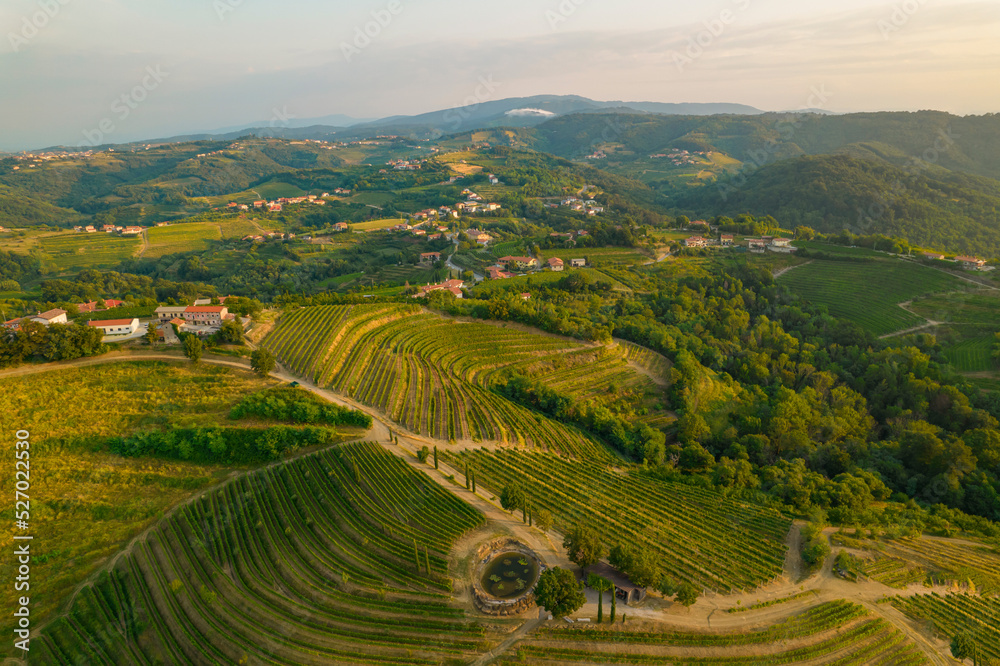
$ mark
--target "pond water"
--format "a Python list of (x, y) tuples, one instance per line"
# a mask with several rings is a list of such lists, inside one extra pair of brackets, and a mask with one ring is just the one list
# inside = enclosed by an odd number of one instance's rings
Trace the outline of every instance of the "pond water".
[(486, 566), (482, 576), (482, 586), (486, 592), (499, 599), (509, 599), (521, 596), (531, 589), (537, 580), (538, 572), (538, 561), (533, 557), (517, 552), (510, 552), (495, 556)]

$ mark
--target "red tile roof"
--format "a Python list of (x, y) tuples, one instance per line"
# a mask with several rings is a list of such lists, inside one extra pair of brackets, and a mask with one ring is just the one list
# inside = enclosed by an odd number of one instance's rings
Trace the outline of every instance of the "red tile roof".
[(186, 308), (185, 313), (212, 313), (221, 314), (223, 309), (225, 309), (224, 306), (191, 306)]
[(88, 326), (95, 327), (122, 326), (132, 325), (133, 319), (118, 319), (116, 320), (92, 321), (88, 322)]

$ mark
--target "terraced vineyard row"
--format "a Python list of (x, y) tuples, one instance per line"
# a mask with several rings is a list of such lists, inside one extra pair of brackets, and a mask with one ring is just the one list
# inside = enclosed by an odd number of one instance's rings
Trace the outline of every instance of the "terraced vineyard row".
[[(696, 633), (639, 631), (601, 626), (583, 628), (571, 627), (545, 627), (515, 648), (530, 663), (563, 664), (597, 663), (658, 664), (827, 664), (868, 666), (874, 664), (909, 665), (927, 664), (926, 658), (920, 650), (887, 622), (875, 618), (860, 606), (846, 601), (835, 601), (816, 606), (787, 620), (761, 630), (743, 633)], [(781, 645), (789, 640), (799, 644), (791, 648)]]
[(781, 574), (786, 549), (785, 540), (791, 520), (774, 510), (731, 500), (715, 492), (685, 485), (660, 482), (638, 471), (625, 475), (590, 461), (569, 461), (551, 454), (510, 450), (493, 452), (480, 450), (457, 455), (445, 454), (459, 470), (467, 463), (475, 470), (477, 482), (498, 495), (507, 483), (520, 483), (534, 508), (551, 510), (556, 528), (564, 532), (582, 521), (595, 527), (609, 546), (619, 543), (641, 543), (659, 553), (663, 570), (675, 578), (720, 591), (749, 590), (772, 581)]
[(583, 346), (552, 337), (479, 323), (460, 323), (422, 312), (416, 306), (334, 306), (300, 309), (287, 313), (263, 343), (291, 370), (377, 409), (414, 432), (442, 439), (490, 440), (522, 445), (549, 447), (572, 455), (603, 459), (610, 458), (601, 445), (585, 434), (513, 403), (489, 390), (500, 372), (527, 361), (561, 355)]
[(925, 537), (894, 540), (885, 543), (892, 552), (908, 561), (921, 563), (927, 569), (933, 571), (935, 576), (962, 584), (972, 580), (982, 593), (994, 594), (1000, 592), (1000, 555), (984, 544), (979, 546), (946, 541)]
[(971, 634), (981, 650), (981, 664), (987, 659), (1000, 659), (1000, 600), (995, 598), (987, 599), (966, 595), (952, 595), (942, 596), (935, 594), (891, 598), (892, 605), (913, 619), (929, 621), (942, 638), (949, 640), (959, 633), (964, 632)]
[(178, 510), (121, 558), (111, 573), (81, 591), (69, 615), (50, 624), (32, 644), (32, 658), (46, 664), (219, 664), (440, 663), (450, 660), (466, 661), (490, 641), (490, 633), (449, 603), (448, 552), (456, 538), (484, 523), (484, 516), (375, 444), (358, 444), (330, 450), (244, 476)]

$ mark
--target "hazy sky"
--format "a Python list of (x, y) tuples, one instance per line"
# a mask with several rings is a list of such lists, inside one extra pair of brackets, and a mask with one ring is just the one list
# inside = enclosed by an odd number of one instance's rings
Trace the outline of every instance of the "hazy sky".
[[(545, 94), (577, 94), (601, 100), (746, 103), (770, 111), (816, 106), (836, 111), (939, 109), (961, 114), (1000, 112), (1000, 2), (929, 0), (888, 3), (864, 0), (714, 0), (696, 3), (671, 0), (363, 0), (4, 0), (0, 7), (0, 149), (36, 148), (56, 144), (78, 145), (88, 136), (114, 142), (216, 129), (291, 116), (305, 118), (337, 114), (370, 117), (418, 113), (461, 105), (475, 93), (481, 77), (496, 82), (487, 99)], [(374, 37), (357, 38), (366, 28)]]

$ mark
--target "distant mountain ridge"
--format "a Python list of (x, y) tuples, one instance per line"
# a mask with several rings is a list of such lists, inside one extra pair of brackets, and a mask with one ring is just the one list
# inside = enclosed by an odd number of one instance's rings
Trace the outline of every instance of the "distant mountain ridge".
[[(336, 115), (313, 118), (296, 118), (288, 116), (283, 110), (275, 112), (275, 118), (271, 120), (234, 126), (213, 131), (195, 132), (144, 141), (133, 141), (129, 145), (148, 143), (178, 143), (209, 140), (230, 140), (249, 134), (258, 136), (299, 140), (353, 140), (385, 134), (412, 136), (417, 139), (433, 139), (474, 129), (508, 126), (517, 127), (534, 127), (553, 118), (578, 113), (611, 112), (638, 114), (677, 114), (703, 116), (718, 114), (755, 115), (765, 112), (752, 106), (733, 103), (678, 103), (599, 101), (576, 95), (538, 95), (536, 96), (491, 100), (414, 115), (396, 115), (375, 120)], [(513, 111), (527, 108), (540, 110), (553, 115), (509, 115)], [(483, 80), (483, 96), (489, 95), (491, 83)], [(79, 149), (60, 146), (45, 149)]]

